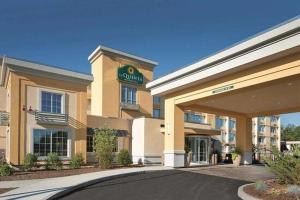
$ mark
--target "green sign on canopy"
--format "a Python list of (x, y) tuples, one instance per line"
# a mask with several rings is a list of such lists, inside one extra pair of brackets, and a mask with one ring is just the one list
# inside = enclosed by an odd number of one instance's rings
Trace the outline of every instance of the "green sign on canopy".
[(120, 81), (124, 81), (124, 82), (136, 84), (140, 85), (143, 84), (143, 74), (139, 72), (136, 68), (130, 65), (126, 65), (121, 67), (118, 69), (118, 78)]

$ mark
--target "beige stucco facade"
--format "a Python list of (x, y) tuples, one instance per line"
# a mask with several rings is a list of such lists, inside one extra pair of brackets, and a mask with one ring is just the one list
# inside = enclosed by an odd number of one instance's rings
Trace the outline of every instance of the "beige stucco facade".
[[(68, 132), (67, 150), (68, 154), (62, 159), (68, 159), (76, 153), (81, 153), (85, 159), (86, 155), (86, 127), (87, 121), (86, 106), (86, 90), (87, 84), (91, 81), (85, 81), (77, 82), (74, 80), (63, 80), (50, 75), (41, 70), (33, 70), (28, 72), (29, 69), (21, 65), (15, 66), (20, 62), (24, 62), (19, 60), (6, 58), (8, 63), (3, 63), (5, 66), (6, 76), (0, 91), (1, 96), (7, 96), (7, 102), (1, 100), (1, 110), (6, 110), (10, 117), (8, 126), (2, 126), (0, 132), (2, 136), (6, 133), (6, 142), (5, 146), (6, 152), (6, 161), (14, 165), (18, 165), (22, 164), (25, 154), (29, 153), (33, 153), (33, 130), (37, 129), (48, 130), (60, 130)], [(62, 95), (62, 103), (61, 107), (62, 111), (61, 115), (66, 116), (64, 125), (55, 123), (55, 119), (47, 120), (51, 113), (43, 113), (43, 124), (37, 117), (41, 111), (41, 91), (54, 93)], [(30, 67), (37, 64), (26, 62), (23, 64)], [(14, 62), (14, 65), (9, 64)], [(2, 66), (2, 73), (4, 71)]]
[[(4, 155), (6, 151), (5, 152), (6, 148), (7, 130), (7, 126), (0, 126), (0, 154)], [(2, 87), (0, 87), (0, 97), (1, 101), (0, 106), (0, 111), (2, 111), (6, 113), (8, 110), (7, 105), (8, 93), (6, 89)]]
[[(91, 85), (91, 114), (99, 116), (112, 117), (128, 119), (132, 119), (137, 117), (144, 116), (151, 117), (153, 108), (152, 97), (149, 90), (145, 88), (145, 84), (153, 79), (153, 71), (154, 65), (120, 55), (105, 51), (100, 52), (95, 54), (90, 60), (92, 73), (95, 81)], [(136, 68), (139, 72), (143, 74), (144, 78), (144, 83), (141, 85), (132, 85), (137, 88), (137, 103), (139, 106), (139, 110), (137, 111), (126, 109), (122, 109), (120, 104), (121, 102), (121, 84), (129, 85), (133, 84), (124, 82), (118, 80), (117, 73), (119, 68), (126, 65), (131, 65)]]

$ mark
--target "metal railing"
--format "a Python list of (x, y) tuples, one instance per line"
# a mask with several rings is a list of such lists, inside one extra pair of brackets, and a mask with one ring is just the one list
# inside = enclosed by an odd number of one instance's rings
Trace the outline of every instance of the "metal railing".
[(64, 125), (68, 125), (68, 116), (67, 114), (63, 114), (49, 113), (36, 111), (35, 114), (35, 118), (37, 122), (37, 123), (42, 124)]
[(10, 115), (8, 112), (4, 111), (0, 111), (0, 124), (1, 126), (5, 126), (9, 125)]

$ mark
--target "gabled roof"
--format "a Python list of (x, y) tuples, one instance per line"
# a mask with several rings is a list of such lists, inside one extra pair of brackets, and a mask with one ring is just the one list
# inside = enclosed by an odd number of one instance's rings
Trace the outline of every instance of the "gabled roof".
[(129, 58), (149, 64), (154, 66), (158, 65), (158, 62), (153, 61), (148, 59), (137, 56), (121, 51), (107, 47), (100, 45), (92, 52), (92, 53), (88, 58), (89, 62), (90, 61), (99, 53), (103, 52), (107, 52), (123, 56)]
[(4, 84), (6, 80), (6, 78), (10, 71), (18, 71), (22, 73), (30, 74), (49, 78), (74, 82), (81, 84), (88, 84), (93, 81), (93, 76), (89, 74), (86, 74), (73, 71), (64, 69), (60, 67), (55, 67), (30, 61), (3, 56), (4, 57), (0, 57), (0, 62), (2, 63), (0, 67), (0, 86)]
[(237, 70), (241, 70), (243, 65), (263, 58), (267, 58), (268, 56), (277, 54), (300, 45), (299, 35), (300, 29), (300, 16), (296, 17), (243, 41), (213, 55), (203, 59), (191, 65), (187, 66), (167, 75), (163, 76), (148, 83), (145, 87), (151, 89), (151, 95), (161, 95), (169, 93), (173, 91), (187, 87), (187, 84), (200, 83), (217, 78), (224, 75), (230, 71)]

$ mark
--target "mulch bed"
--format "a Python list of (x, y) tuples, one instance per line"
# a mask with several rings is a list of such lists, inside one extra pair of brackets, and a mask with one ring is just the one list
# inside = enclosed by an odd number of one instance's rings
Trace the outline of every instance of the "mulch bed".
[[(15, 172), (12, 174), (13, 175), (0, 177), (0, 181), (9, 181), (22, 180), (41, 179), (49, 178), (60, 177), (75, 175), (81, 174), (95, 172), (102, 171), (106, 170), (99, 167), (82, 167), (84, 168), (76, 169), (72, 169), (52, 170), (40, 170), (24, 172)], [(132, 165), (128, 167), (143, 167), (140, 165)], [(118, 168), (124, 168), (119, 166), (115, 166), (111, 169)]]
[(287, 187), (288, 186), (279, 184), (276, 180), (269, 180), (265, 182), (267, 186), (267, 187), (266, 191), (260, 192), (255, 189), (254, 184), (246, 186), (244, 189), (244, 192), (254, 197), (265, 200), (295, 200), (300, 199), (300, 197), (299, 195), (297, 199), (297, 196), (289, 194), (287, 191)]
[(0, 188), (0, 194), (5, 193), (11, 190), (15, 189), (17, 188)]

